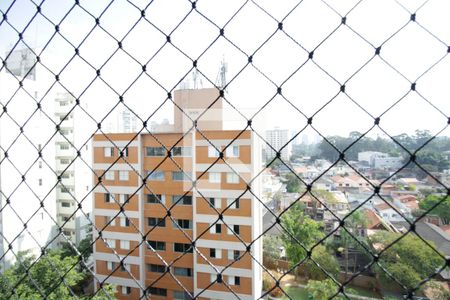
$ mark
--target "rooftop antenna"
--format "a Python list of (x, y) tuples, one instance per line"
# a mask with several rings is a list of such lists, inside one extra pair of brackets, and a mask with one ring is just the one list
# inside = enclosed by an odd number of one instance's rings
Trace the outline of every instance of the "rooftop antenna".
[(226, 80), (226, 75), (228, 68), (226, 61), (225, 62), (225, 57), (223, 56), (219, 70), (219, 72), (216, 79), (216, 85), (220, 88), (224, 89), (227, 83)]
[(195, 89), (202, 88), (203, 86), (203, 82), (197, 69), (194, 69), (192, 72), (193, 84), (193, 88)]

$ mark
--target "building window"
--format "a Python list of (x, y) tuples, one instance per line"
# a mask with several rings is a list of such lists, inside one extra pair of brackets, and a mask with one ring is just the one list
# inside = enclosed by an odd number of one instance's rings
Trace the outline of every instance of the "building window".
[(228, 284), (231, 285), (238, 285), (236, 286), (240, 285), (240, 277), (236, 276), (228, 276)]
[(165, 218), (159, 218), (149, 217), (148, 220), (148, 226), (150, 226), (155, 227), (153, 226), (160, 227), (165, 227)]
[(174, 267), (173, 270), (174, 275), (179, 276), (193, 277), (192, 276), (192, 269), (190, 268)]
[(165, 251), (166, 249), (166, 243), (162, 241), (156, 241), (148, 240), (147, 243), (148, 243), (147, 247), (150, 249), (152, 248), (157, 251)]
[(227, 227), (228, 234), (231, 235), (235, 234), (239, 235), (240, 227), (239, 225), (231, 225), (230, 228), (231, 226), (232, 230), (231, 229)]
[(130, 271), (130, 267), (129, 264), (127, 264), (123, 263), (122, 265), (121, 263), (120, 270), (123, 271), (128, 271), (128, 272)]
[(157, 296), (161, 296), (166, 297), (167, 295), (167, 289), (162, 288), (150, 287), (147, 290), (147, 294)]
[(228, 259), (230, 260), (234, 260), (234, 261), (239, 259), (240, 255), (240, 251), (238, 250), (228, 250)]
[(209, 172), (209, 182), (212, 183), (220, 183), (221, 181), (221, 173), (215, 172)]
[(114, 148), (112, 147), (104, 147), (104, 157), (113, 157), (114, 155)]
[(220, 199), (214, 198), (209, 198), (209, 203), (210, 207), (217, 208), (221, 208), (221, 199), (219, 198)]
[(122, 249), (129, 250), (130, 248), (130, 241), (125, 240), (121, 240), (120, 243), (120, 248)]
[(222, 231), (221, 224), (215, 224), (211, 226), (210, 229), (210, 233), (216, 234), (220, 234)]
[(42, 186), (42, 181), (43, 183), (42, 179), (38, 179), (38, 182), (39, 186)]
[(105, 175), (105, 179), (108, 180), (114, 180), (115, 178), (114, 174), (115, 172), (110, 170), (108, 171), (106, 171)]
[(70, 159), (60, 159), (60, 163), (63, 164), (70, 164)]
[(192, 253), (193, 251), (192, 245), (191, 244), (179, 243), (174, 243), (174, 252), (188, 253)]
[(61, 206), (64, 207), (70, 207), (70, 203), (68, 202), (61, 202)]
[(125, 147), (119, 150), (123, 153), (123, 157), (127, 157), (129, 156), (129, 152), (128, 147)]
[(165, 203), (165, 195), (157, 194), (147, 194), (147, 203)]
[(208, 157), (217, 157), (215, 158), (219, 157), (220, 153), (214, 146), (210, 145), (209, 147), (208, 145)]
[(120, 217), (120, 226), (123, 227), (129, 227), (130, 225), (130, 223), (129, 218), (125, 217)]
[(166, 156), (167, 152), (165, 148), (163, 147), (146, 147), (146, 156)]
[(123, 204), (124, 203), (128, 200), (128, 195), (126, 194), (119, 194), (119, 203)]
[(165, 179), (165, 175), (164, 171), (156, 171), (156, 170), (152, 172), (150, 171), (148, 171), (148, 180), (157, 181), (164, 181)]
[(42, 166), (42, 161), (39, 161), (38, 164), (38, 168), (40, 168), (41, 170)]
[(239, 176), (235, 173), (227, 173), (227, 183), (235, 184), (239, 183)]
[(188, 292), (182, 291), (173, 291), (173, 299), (176, 300), (191, 300), (193, 299)]
[(148, 264), (147, 266), (147, 270), (148, 272), (159, 273), (165, 273), (166, 271), (166, 266), (162, 265), (152, 264)]
[(192, 196), (186, 195), (174, 195), (173, 194), (172, 199), (173, 204), (180, 205), (192, 205)]
[(177, 156), (190, 157), (192, 154), (191, 147), (174, 147), (172, 150), (172, 156)]
[(105, 221), (105, 225), (108, 224), (112, 225), (111, 226), (115, 225), (113, 221), (112, 222), (112, 217), (110, 216), (106, 216), (104, 217)]
[(70, 148), (69, 144), (61, 144), (59, 145), (60, 149), (61, 150), (68, 150)]
[(175, 181), (186, 181), (190, 180), (187, 174), (181, 171), (173, 171), (172, 174), (172, 180)]
[(226, 149), (226, 153), (227, 157), (239, 157), (239, 146), (230, 146)]
[(221, 253), (222, 253), (221, 249), (210, 248), (210, 257), (213, 258), (221, 259)]
[(119, 180), (121, 181), (125, 181), (129, 180), (129, 171), (125, 171), (121, 170), (120, 172), (119, 170)]
[(106, 243), (109, 247), (109, 248), (114, 249), (115, 247), (115, 240), (113, 239), (105, 239)]
[(115, 263), (110, 261), (108, 261), (106, 262), (107, 266), (107, 270), (111, 270), (110, 271), (114, 269), (115, 269)]
[(111, 202), (112, 199), (110, 198), (112, 198), (110, 193), (105, 193), (104, 196), (104, 201), (107, 203)]
[(240, 198), (236, 199), (230, 198), (232, 199), (227, 199), (227, 205), (229, 208), (230, 209), (239, 209), (240, 205)]
[(184, 219), (179, 219), (174, 221), (174, 227), (177, 228), (188, 229), (192, 229), (192, 220)]
[(127, 295), (131, 294), (131, 287), (126, 286), (122, 286), (122, 293), (123, 295)]

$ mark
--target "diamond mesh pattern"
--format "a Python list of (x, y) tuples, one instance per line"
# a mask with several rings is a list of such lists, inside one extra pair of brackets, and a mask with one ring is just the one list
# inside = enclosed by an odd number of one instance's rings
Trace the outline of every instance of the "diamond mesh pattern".
[[(253, 262), (274, 283), (262, 292), (262, 298), (279, 288), (288, 299), (296, 298), (283, 286), (283, 280), (302, 267), (317, 268), (337, 285), (334, 294), (326, 296), (349, 298), (352, 292), (347, 288), (358, 277), (376, 270), (400, 286), (405, 298), (411, 299), (431, 280), (446, 271), (450, 261), (417, 231), (418, 225), (437, 207), (444, 205), (450, 189), (419, 157), (437, 139), (448, 135), (449, 114), (448, 95), (444, 80), (449, 70), (450, 38), (444, 23), (446, 3), (437, 1), (353, 1), (292, 1), (274, 4), (267, 1), (238, 1), (211, 4), (207, 1), (179, 0), (169, 4), (164, 1), (47, 1), (21, 0), (1, 3), (0, 35), (5, 52), (0, 53), (3, 76), (0, 120), (9, 137), (1, 140), (0, 168), (14, 171), (10, 176), (16, 178), (14, 186), (1, 189), (0, 213), (10, 213), (23, 228), (12, 239), (2, 234), (4, 252), (0, 258), (4, 266), (8, 254), (27, 272), (11, 281), (3, 281), (6, 298), (20, 299), (24, 295), (17, 287), (27, 281), (43, 299), (53, 299), (56, 288), (66, 286), (69, 297), (91, 299), (97, 297), (114, 298), (104, 289), (113, 273), (121, 269), (140, 291), (140, 298), (150, 298), (159, 282), (169, 275), (190, 298), (200, 298), (216, 284), (223, 285), (231, 297), (241, 298), (235, 288), (222, 275), (244, 256), (250, 256)], [(238, 198), (223, 209), (215, 209), (217, 220), (194, 237), (179, 225), (172, 213), (177, 203), (166, 205), (160, 198), (164, 222), (173, 223), (190, 247), (169, 261), (146, 240), (163, 220), (144, 233), (127, 210), (129, 200), (143, 191), (158, 197), (147, 180), (164, 164), (169, 162), (189, 179), (184, 197), (194, 192), (200, 196), (196, 201), (210, 202), (197, 185), (218, 162), (223, 163), (248, 186)], [(400, 175), (405, 174), (413, 165), (436, 183), (442, 192), (438, 201), (411, 219), (388, 200), (382, 190)], [(412, 236), (416, 237), (439, 258), (439, 266), (412, 286), (408, 286), (384, 265), (392, 249)], [(352, 225), (353, 217), (375, 199), (383, 202), (404, 220), (405, 230), (377, 250), (359, 236)], [(104, 182), (106, 175), (119, 162), (126, 163), (139, 180), (139, 187), (123, 202), (111, 197), (118, 209), (105, 225), (96, 226), (86, 207), (97, 188), (113, 194)], [(349, 167), (370, 191), (365, 199), (343, 216), (336, 212), (316, 189), (318, 183), (341, 166)], [(351, 153), (366, 139), (377, 134), (386, 137), (405, 159), (401, 167), (375, 181), (354, 165)], [(304, 133), (315, 133), (334, 154), (330, 166), (309, 178), (300, 177), (290, 162), (282, 160), (282, 152)], [(316, 260), (313, 253), (337, 235), (344, 236), (369, 259), (367, 264), (340, 280)], [(80, 250), (65, 230), (67, 224), (79, 214), (90, 220), (94, 237), (90, 244), (102, 241), (119, 261), (105, 278), (98, 278), (86, 256), (88, 249)], [(293, 202), (278, 210), (268, 204), (250, 187), (268, 168), (279, 164), (300, 183), (301, 191)], [(247, 130), (275, 153), (253, 178), (245, 178), (224, 157), (225, 151)], [(319, 204), (337, 225), (312, 242), (300, 240), (283, 219), (305, 198)], [(277, 274), (253, 254), (252, 248), (255, 242), (266, 238), (274, 229), (303, 249), (305, 256)], [(250, 243), (244, 241), (231, 225), (223, 221), (224, 214), (246, 193), (251, 193), (264, 209), (264, 231)], [(196, 124), (219, 98), (237, 117), (240, 131), (223, 150), (216, 147)], [(219, 268), (195, 245), (214, 225), (222, 222), (246, 249), (233, 261)], [(194, 73), (206, 85), (220, 90), (219, 97), (195, 119), (174, 102), (173, 92)], [(194, 132), (218, 151), (219, 155), (205, 170), (194, 177), (172, 157), (173, 150)], [(217, 279), (198, 293), (193, 292), (173, 270), (177, 263), (193, 251), (217, 273)], [(166, 151), (155, 168), (144, 175), (129, 160), (124, 151), (141, 134), (148, 134)], [(49, 255), (49, 251), (56, 242), (66, 242), (77, 258), (68, 269), (48, 260), (56, 276), (51, 284), (43, 286), (32, 269)], [(125, 260), (142, 245), (153, 252), (165, 269), (152, 282), (144, 285), (135, 272), (126, 267)], [(152, 122), (171, 109), (180, 110), (189, 123), (172, 148), (166, 147), (152, 128)], [(124, 256), (110, 245), (102, 232), (121, 218), (125, 218), (140, 239)], [(120, 154), (98, 175), (83, 150), (91, 147), (94, 135), (102, 135)], [(120, 110), (128, 110), (138, 121), (138, 126), (125, 147), (117, 145), (106, 127)], [(266, 122), (276, 124), (280, 118), (292, 125), (293, 137), (280, 149), (270, 144), (262, 129)], [(67, 186), (64, 177), (76, 164), (98, 179), (81, 197)], [(57, 220), (51, 212), (51, 198), (60, 189), (65, 189), (77, 206), (65, 221)], [(80, 269), (90, 275), (96, 284), (95, 293), (80, 293), (67, 278), (71, 271)], [(75, 156), (58, 172), (50, 151), (57, 140), (68, 143)], [(51, 220), (54, 233), (47, 243), (41, 244), (29, 229), (43, 214)], [(67, 135), (64, 125), (73, 113), (92, 129), (76, 143)], [(29, 262), (12, 246), (25, 235), (34, 240), (41, 254)], [(70, 107), (56, 120), (47, 108), (53, 105), (55, 90), (68, 94)], [(30, 182), (37, 181), (35, 170), (39, 164), (49, 174), (50, 190), (37, 192)], [(26, 73), (18, 75), (14, 58), (18, 50), (23, 50), (35, 59)], [(399, 133), (429, 127), (432, 131), (419, 144), (413, 145)], [(224, 85), (215, 78), (223, 51), (232, 58)], [(31, 215), (23, 215), (15, 197), (23, 189), (32, 193), (26, 204), (36, 208)], [(357, 135), (348, 143), (340, 144), (330, 134), (337, 132), (356, 131)], [(35, 126), (51, 129), (52, 134), (39, 141), (32, 135)], [(40, 77), (38, 94), (34, 94), (28, 79)], [(22, 146), (27, 148), (25, 164), (16, 154)], [(252, 110), (241, 103), (242, 99), (251, 99)]]

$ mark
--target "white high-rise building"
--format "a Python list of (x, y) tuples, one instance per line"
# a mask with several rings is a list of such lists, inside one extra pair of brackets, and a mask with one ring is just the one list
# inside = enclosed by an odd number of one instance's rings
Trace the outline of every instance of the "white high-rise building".
[[(284, 147), (281, 151), (281, 156), (280, 158), (284, 161), (288, 162), (291, 154), (292, 143), (287, 144), (290, 139), (289, 137), (289, 133), (288, 129), (282, 129), (275, 127), (274, 129), (266, 131), (266, 140), (276, 151), (280, 151), (281, 148)], [(266, 160), (271, 159), (276, 156), (276, 152), (266, 145), (265, 152)]]
[(40, 73), (41, 69), (31, 69), (36, 59), (32, 51), (27, 49), (15, 50), (7, 60), (7, 69), (3, 68), (0, 72), (0, 221), (0, 257), (2, 257), (0, 270), (8, 267), (16, 261), (19, 252), (26, 251), (37, 256), (41, 254), (41, 249), (51, 247), (49, 243), (56, 233), (55, 216), (56, 212), (55, 191), (54, 186), (56, 179), (54, 167), (55, 148), (53, 143), (55, 128), (52, 118), (53, 106), (44, 100), (52, 98), (52, 92), (47, 93), (53, 78), (42, 76), (45, 72)]
[(134, 133), (138, 131), (137, 124), (137, 119), (136, 115), (126, 108), (121, 110), (117, 109), (118, 112), (115, 111), (111, 113), (115, 116), (106, 122), (103, 132), (108, 133), (112, 132), (119, 133)]
[[(57, 206), (57, 215), (58, 225), (63, 227), (63, 232), (66, 237), (77, 243), (82, 239), (86, 237), (91, 229), (90, 222), (92, 207), (91, 191), (92, 187), (91, 177), (92, 173), (89, 167), (92, 161), (92, 152), (90, 148), (90, 144), (89, 137), (86, 136), (85, 123), (82, 118), (81, 112), (75, 104), (75, 100), (69, 93), (58, 93), (55, 99), (55, 122), (60, 125), (60, 131), (55, 141), (55, 151), (56, 170), (61, 179), (57, 187), (56, 198)], [(82, 208), (78, 210), (78, 202), (81, 202)], [(62, 236), (59, 241), (66, 241)]]

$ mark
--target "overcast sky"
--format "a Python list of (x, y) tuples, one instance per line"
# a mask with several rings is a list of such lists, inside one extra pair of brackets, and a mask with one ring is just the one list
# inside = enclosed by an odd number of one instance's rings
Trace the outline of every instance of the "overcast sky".
[[(192, 67), (192, 62), (174, 46), (193, 59), (198, 59), (198, 69), (216, 83), (221, 61), (225, 59), (228, 69), (226, 75), (229, 86), (226, 98), (249, 119), (275, 95), (278, 86), (282, 85), (282, 94), (292, 105), (278, 95), (253, 120), (254, 127), (262, 129), (277, 126), (294, 131), (304, 128), (307, 118), (314, 115), (313, 124), (323, 135), (341, 134), (345, 135), (352, 131), (364, 132), (372, 126), (373, 118), (382, 114), (380, 126), (391, 134), (412, 133), (417, 129), (429, 129), (434, 133), (445, 128), (450, 111), (450, 58), (447, 54), (447, 47), (450, 43), (450, 2), (446, 0), (416, 1), (364, 0), (349, 12), (358, 1), (344, 0), (304, 0), (296, 7), (299, 1), (249, 1), (230, 23), (226, 23), (245, 1), (199, 0), (196, 9), (221, 28), (225, 26), (225, 35), (233, 44), (221, 37), (205, 52), (208, 47), (219, 36), (219, 29), (194, 10), (171, 35), (172, 44), (166, 44), (155, 57), (154, 55), (166, 42), (166, 37), (191, 10), (192, 6), (188, 0), (155, 0), (148, 6), (145, 16), (154, 26), (142, 19), (123, 41), (123, 48), (137, 60), (143, 64), (153, 57), (146, 71), (160, 86), (145, 74), (136, 79), (141, 73), (141, 66), (121, 50), (101, 69), (101, 77), (120, 94), (124, 93), (125, 102), (144, 120), (166, 99), (166, 90), (172, 90), (176, 84)], [(116, 0), (100, 19), (100, 25), (120, 41), (141, 16), (139, 10), (146, 6), (148, 1), (133, 1), (138, 10), (126, 1)], [(117, 48), (117, 43), (98, 26), (80, 48), (80, 55), (97, 69)], [(117, 102), (118, 96), (99, 78), (79, 99), (89, 105), (89, 114), (100, 121)], [(60, 26), (60, 31), (73, 45), (78, 45), (95, 25), (95, 20), (79, 7), (75, 7)], [(77, 98), (95, 76), (95, 71), (77, 56), (60, 75), (61, 81)], [(42, 63), (57, 74), (74, 54), (74, 48), (57, 34), (41, 57)], [(25, 41), (37, 49), (42, 48), (54, 32), (54, 26), (39, 15), (24, 33)], [(8, 21), (21, 31), (37, 9), (30, 0), (18, 0), (8, 14)], [(52, 0), (43, 2), (42, 11), (53, 23), (58, 23), (75, 1)], [(17, 40), (17, 34), (4, 22), (0, 27), (0, 57), (5, 58), (5, 54)], [(93, 15), (97, 17), (110, 1), (84, 1), (80, 4)], [(173, 106), (167, 102), (151, 120), (171, 119)], [(408, 22), (410, 15), (425, 3), (415, 16), (419, 24), (411, 22), (391, 39), (386, 40)], [(243, 117), (238, 117), (230, 126), (242, 128), (247, 123)], [(42, 72), (38, 75), (44, 83), (53, 80), (51, 73)], [(5, 12), (11, 1), (0, 1), (0, 10)], [(416, 89), (420, 94), (409, 92), (411, 82), (417, 82)], [(347, 95), (339, 94), (340, 86), (345, 83)], [(381, 45), (381, 56), (374, 57), (376, 47)], [(253, 52), (253, 63), (242, 70)], [(335, 96), (334, 100), (316, 115), (318, 110)], [(341, 24), (341, 15), (347, 15), (346, 26)], [(313, 61), (308, 60), (308, 52), (314, 50)], [(397, 105), (384, 114), (387, 109), (404, 96)], [(369, 63), (354, 76), (352, 75), (370, 59)], [(276, 30), (282, 20), (284, 32)], [(372, 135), (382, 134), (382, 130), (374, 129)], [(210, 83), (203, 78), (203, 87), (209, 87)], [(424, 74), (427, 69), (440, 60), (440, 63)], [(272, 38), (261, 48), (262, 43), (273, 34)], [(51, 98), (43, 101), (52, 106)], [(443, 134), (450, 135), (448, 128)], [(334, 31), (326, 41), (321, 42)]]

